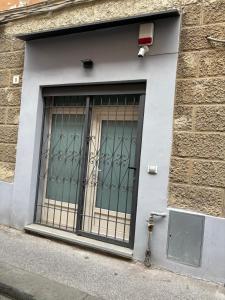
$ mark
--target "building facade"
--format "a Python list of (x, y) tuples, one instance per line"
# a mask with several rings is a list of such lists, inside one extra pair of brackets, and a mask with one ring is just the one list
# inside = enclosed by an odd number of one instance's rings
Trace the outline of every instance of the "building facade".
[[(75, 236), (76, 242), (144, 261), (149, 237), (147, 221), (152, 214), (150, 221), (154, 223), (150, 241), (152, 263), (174, 271), (220, 282), (225, 281), (225, 197), (224, 192), (225, 161), (224, 150), (225, 56), (224, 43), (206, 38), (224, 39), (225, 14), (225, 2), (216, 0), (142, 1), (129, 0), (123, 1), (82, 0), (69, 2), (59, 1), (13, 1), (1, 4), (0, 23), (0, 223), (69, 240)], [(138, 57), (138, 41), (140, 25), (154, 23), (153, 45), (143, 59)]]

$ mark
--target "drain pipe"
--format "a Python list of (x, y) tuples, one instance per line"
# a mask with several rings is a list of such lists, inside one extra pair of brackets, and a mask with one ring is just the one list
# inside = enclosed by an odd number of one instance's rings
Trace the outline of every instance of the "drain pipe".
[(144, 265), (149, 268), (151, 267), (151, 244), (150, 246), (151, 234), (152, 234), (155, 223), (154, 218), (157, 217), (163, 218), (166, 217), (166, 213), (155, 212), (151, 212), (150, 215), (149, 219), (147, 220), (148, 234), (148, 243), (147, 248), (145, 254), (145, 256)]

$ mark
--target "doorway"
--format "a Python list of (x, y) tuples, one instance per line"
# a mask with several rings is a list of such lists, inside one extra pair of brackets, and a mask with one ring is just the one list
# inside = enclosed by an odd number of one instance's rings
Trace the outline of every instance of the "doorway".
[(45, 96), (45, 114), (43, 128), (43, 138), (40, 159), (39, 184), (35, 218), (35, 222), (39, 224), (73, 232), (80, 235), (132, 248), (134, 240), (134, 233), (136, 214), (137, 196), (143, 115), (144, 99), (144, 93), (113, 90), (102, 95), (100, 91), (94, 94), (63, 95)]

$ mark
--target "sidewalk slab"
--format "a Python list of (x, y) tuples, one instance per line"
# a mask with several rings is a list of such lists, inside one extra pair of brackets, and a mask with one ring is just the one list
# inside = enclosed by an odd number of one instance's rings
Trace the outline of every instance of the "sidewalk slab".
[(0, 300), (8, 299), (29, 300), (85, 300), (96, 300), (97, 298), (93, 297), (86, 293), (74, 288), (69, 287), (52, 280), (46, 278), (36, 274), (29, 272), (23, 270), (2, 262), (0, 262)]
[[(42, 278), (37, 289), (34, 286), (35, 282), (32, 278), (30, 285), (23, 291), (32, 294), (37, 295), (42, 285), (44, 291), (48, 288), (55, 289), (53, 285), (43, 282), (48, 280), (59, 283), (58, 286), (62, 286), (62, 290), (68, 286), (77, 290), (85, 292), (87, 296), (84, 300), (91, 300), (94, 298), (87, 295), (94, 295), (96, 299), (119, 300), (217, 300), (225, 300), (225, 290), (224, 286), (172, 273), (167, 271), (152, 267), (147, 269), (143, 264), (132, 261), (100, 254), (100, 253), (61, 243), (41, 237), (23, 233), (23, 232), (6, 227), (0, 225), (0, 262), (2, 262), (0, 270), (0, 283), (3, 274), (13, 274), (14, 268), (20, 270), (19, 275), (15, 276), (16, 287), (20, 288), (24, 284), (20, 282), (21, 270), (23, 270), (29, 274), (36, 274)], [(60, 300), (70, 299), (67, 292), (67, 299), (64, 294)], [(30, 277), (26, 275), (22, 279), (27, 281)], [(76, 299), (73, 295), (72, 299)]]

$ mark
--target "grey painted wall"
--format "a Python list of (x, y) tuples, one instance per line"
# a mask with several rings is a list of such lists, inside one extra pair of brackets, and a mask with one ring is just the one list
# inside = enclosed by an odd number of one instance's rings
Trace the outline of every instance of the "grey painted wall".
[[(171, 145), (171, 139), (173, 104), (179, 33), (179, 19), (165, 19), (155, 23), (155, 41), (150, 54), (141, 60), (137, 57), (138, 49), (137, 43), (139, 26), (135, 25), (86, 33), (30, 42), (26, 45), (25, 69), (24, 73), (17, 156), (11, 218), (11, 222), (15, 227), (22, 228), (25, 224), (32, 223), (36, 190), (36, 183), (42, 114), (42, 102), (40, 90), (40, 86), (49, 85), (74, 84), (84, 83), (126, 81), (131, 80), (147, 80), (146, 107), (143, 132), (145, 136), (152, 136), (152, 145), (148, 144), (149, 138), (143, 144), (141, 159), (141, 182), (140, 190), (145, 189), (146, 179), (146, 170), (149, 159), (144, 153), (161, 152), (161, 172), (157, 178), (158, 186), (161, 186), (165, 208), (169, 165), (169, 156)], [(82, 69), (81, 60), (86, 58), (92, 58), (96, 66), (90, 71)], [(165, 127), (161, 134), (155, 135), (155, 123), (151, 117), (155, 115), (160, 128)], [(143, 234), (142, 228), (146, 216), (139, 212), (140, 218), (137, 226)], [(145, 199), (140, 196), (139, 203), (140, 207), (146, 206)], [(150, 201), (145, 213), (148, 214), (151, 208)], [(143, 250), (137, 256), (143, 256)], [(156, 149), (154, 143), (158, 144)], [(137, 253), (141, 251), (135, 250)]]
[[(211, 217), (206, 215), (205, 218), (205, 224), (203, 244), (202, 253), (202, 259), (200, 267), (194, 267), (186, 265), (181, 264), (172, 260), (167, 259), (166, 252), (167, 243), (164, 238), (160, 239), (159, 236), (163, 234), (167, 235), (168, 219), (163, 222), (165, 223), (155, 227), (154, 237), (152, 245), (153, 247), (152, 251), (154, 263), (167, 269), (172, 270), (178, 273), (189, 274), (196, 277), (223, 283), (225, 282), (225, 222), (224, 218)], [(190, 212), (179, 210), (173, 209), (173, 210), (185, 212), (186, 213), (195, 214), (194, 212)]]
[(10, 215), (11, 203), (12, 199), (13, 185), (12, 183), (0, 182), (0, 224), (9, 225), (10, 225)]
[[(23, 83), (20, 119), (15, 177), (14, 186), (4, 183), (0, 183), (0, 221), (21, 229), (26, 225), (33, 222), (34, 209), (36, 192), (39, 151), (41, 137), (42, 107), (43, 103), (40, 87), (44, 85), (78, 84), (83, 83), (108, 82), (135, 80), (146, 80), (147, 84), (140, 169), (140, 173), (134, 255), (135, 259), (143, 260), (147, 244), (147, 230), (146, 221), (151, 211), (159, 211), (168, 213), (167, 204), (167, 193), (172, 137), (173, 110), (174, 102), (175, 82), (179, 40), (180, 22), (177, 18), (159, 20), (155, 24), (155, 39), (149, 55), (142, 59), (137, 58), (138, 48), (137, 44), (138, 30), (138, 25), (126, 26), (119, 28), (98, 31), (30, 42), (26, 46), (25, 67)], [(225, 271), (221, 262), (225, 260), (225, 240), (224, 236), (225, 226), (225, 219), (206, 217), (202, 259), (202, 264), (200, 268), (186, 266), (167, 259), (166, 255), (168, 218), (157, 221), (152, 238), (152, 257), (155, 264), (178, 272), (218, 281), (225, 281)], [(92, 58), (96, 66), (90, 71), (84, 70), (81, 65), (80, 59)], [(158, 174), (153, 176), (147, 173), (147, 164), (154, 164), (158, 166)], [(12, 199), (7, 201), (1, 199)]]

